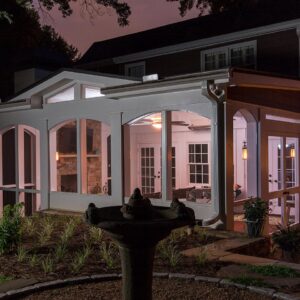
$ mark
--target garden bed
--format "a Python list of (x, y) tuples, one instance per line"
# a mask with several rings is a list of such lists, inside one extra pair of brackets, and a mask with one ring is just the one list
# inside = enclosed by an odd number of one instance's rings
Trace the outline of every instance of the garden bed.
[[(106, 273), (120, 273), (121, 271), (118, 249), (105, 233), (97, 228), (87, 225), (83, 219), (78, 217), (37, 214), (32, 217), (22, 219), (21, 239), (19, 244), (6, 254), (0, 255), (1, 275), (12, 278), (33, 278), (42, 281), (71, 277), (78, 274), (82, 276), (86, 275)], [(176, 230), (165, 240), (158, 245), (154, 264), (154, 271), (161, 272), (178, 272), (212, 276), (227, 263), (214, 262), (208, 264), (204, 253), (200, 258), (184, 257), (179, 253), (183, 250), (211, 243), (219, 239), (197, 226), (193, 235), (187, 235), (185, 228)]]

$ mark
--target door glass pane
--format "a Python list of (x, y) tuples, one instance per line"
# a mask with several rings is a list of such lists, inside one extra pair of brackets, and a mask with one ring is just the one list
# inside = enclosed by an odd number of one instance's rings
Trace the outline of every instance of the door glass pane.
[(25, 131), (24, 132), (24, 176), (25, 184), (33, 183), (33, 138), (31, 134), (29, 132)]
[(285, 187), (288, 188), (296, 186), (298, 186), (298, 177), (297, 179), (298, 169), (297, 165), (298, 157), (298, 139), (296, 138), (286, 138), (286, 143), (285, 164), (286, 171), (285, 176)]
[(268, 178), (269, 192), (272, 192), (280, 190), (283, 188), (282, 179), (283, 176), (282, 171), (283, 159), (282, 161), (283, 150), (282, 152), (283, 146), (283, 139), (280, 137), (273, 136), (269, 136), (268, 139)]

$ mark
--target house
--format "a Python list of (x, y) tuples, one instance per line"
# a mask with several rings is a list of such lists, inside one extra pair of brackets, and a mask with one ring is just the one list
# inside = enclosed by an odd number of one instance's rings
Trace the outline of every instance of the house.
[[(297, 34), (299, 19), (274, 14), (270, 17), (254, 22), (252, 18), (245, 19), (241, 30), (236, 32), (236, 26), (222, 26), (213, 38), (213, 27), (196, 40), (194, 32), (180, 37), (180, 27), (204, 21), (192, 20), (104, 42), (97, 53), (97, 42), (82, 58), (80, 66), (91, 70), (64, 69), (57, 72), (19, 92), (9, 102), (0, 104), (0, 210), (8, 203), (25, 202), (25, 214), (30, 215), (34, 210), (49, 209), (76, 211), (84, 211), (89, 203), (93, 202), (98, 206), (120, 205), (127, 201), (134, 187), (140, 187), (144, 196), (150, 198), (153, 204), (168, 206), (174, 196), (195, 210), (196, 218), (208, 225), (217, 226), (232, 230), (239, 230), (242, 220), (242, 205), (248, 198), (258, 196), (268, 202), (271, 212), (267, 229), (271, 231), (276, 222), (299, 224), (299, 143), (300, 121), (300, 82), (297, 78), (299, 71), (299, 38)], [(245, 62), (245, 68), (231, 68), (226, 66), (236, 61)], [(156, 33), (160, 31), (175, 32), (169, 39), (164, 39)], [(285, 46), (278, 50), (275, 43), (278, 39), (286, 41)], [(156, 76), (140, 77), (144, 74), (158, 73), (160, 78), (156, 81)], [(215, 15), (204, 18), (214, 25)], [(273, 46), (275, 53), (270, 56), (259, 56), (268, 53)], [(227, 13), (220, 18), (229, 18)]]
[(107, 73), (141, 78), (143, 75), (158, 74), (160, 78), (164, 77), (225, 68), (230, 66), (247, 68), (255, 70), (289, 76), (299, 77), (300, 67), (299, 50), (300, 20), (300, 8), (297, 0), (273, 1), (271, 6), (264, 7), (264, 1), (258, 2), (256, 8), (238, 13), (231, 11), (213, 15), (209, 15), (180, 22), (104, 41), (96, 42), (90, 47), (77, 64), (77, 68)]

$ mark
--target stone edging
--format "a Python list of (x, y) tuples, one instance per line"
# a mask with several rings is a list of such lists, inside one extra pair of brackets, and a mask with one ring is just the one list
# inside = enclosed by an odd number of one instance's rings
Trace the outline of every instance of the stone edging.
[[(58, 288), (70, 285), (114, 280), (120, 279), (122, 276), (122, 274), (98, 274), (100, 275), (95, 275), (78, 277), (70, 278), (62, 280), (62, 279), (47, 282), (39, 283), (22, 288), (8, 291), (4, 293), (0, 293), (0, 299), (14, 299), (16, 297), (37, 292), (44, 290)], [(250, 286), (234, 283), (228, 280), (214, 277), (198, 276), (189, 274), (175, 273), (157, 273), (153, 273), (153, 277), (160, 278), (180, 279), (187, 280), (192, 280), (210, 283), (215, 283), (221, 286), (232, 286), (241, 289), (247, 289), (252, 292), (262, 295), (268, 296), (274, 299), (287, 300), (299, 300), (300, 298), (295, 296), (279, 292), (274, 289)]]

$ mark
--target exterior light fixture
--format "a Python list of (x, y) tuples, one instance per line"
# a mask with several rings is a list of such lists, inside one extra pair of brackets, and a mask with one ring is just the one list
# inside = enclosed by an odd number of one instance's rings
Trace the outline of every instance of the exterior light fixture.
[(246, 141), (243, 142), (244, 144), (242, 148), (242, 158), (243, 160), (247, 160), (248, 156), (248, 152), (247, 145)]
[(56, 161), (59, 161), (59, 152), (57, 150), (56, 154), (55, 158), (56, 156)]
[(291, 147), (290, 152), (290, 156), (291, 158), (295, 158), (296, 156), (296, 152), (294, 144), (292, 144)]

